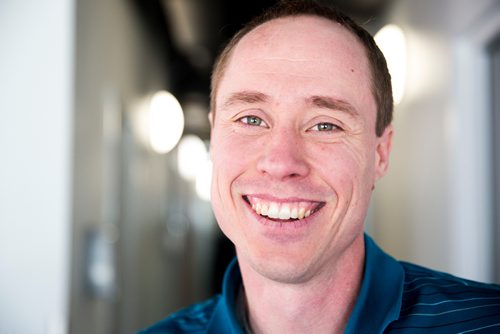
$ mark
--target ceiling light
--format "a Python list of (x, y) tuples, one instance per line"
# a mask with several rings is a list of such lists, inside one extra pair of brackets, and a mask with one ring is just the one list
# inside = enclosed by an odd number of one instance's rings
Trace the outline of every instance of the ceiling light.
[(396, 25), (391, 24), (385, 26), (380, 30), (377, 33), (374, 38), (376, 42), (386, 59), (392, 82), (393, 96), (395, 105), (399, 104), (403, 98), (406, 83), (407, 65), (407, 58), (406, 39), (404, 33), (400, 27)]
[(182, 109), (178, 101), (171, 93), (164, 91), (157, 92), (152, 98), (149, 107), (149, 138), (151, 146), (155, 152), (162, 154), (168, 153), (171, 150), (176, 146), (182, 135), (184, 127), (184, 117)]

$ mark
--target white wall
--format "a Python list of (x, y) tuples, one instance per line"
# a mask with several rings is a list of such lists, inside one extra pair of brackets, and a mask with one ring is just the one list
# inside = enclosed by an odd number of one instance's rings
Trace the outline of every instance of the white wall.
[[(488, 106), (478, 103), (477, 86), (467, 74), (460, 52), (460, 44), (468, 43), (469, 34), (495, 4), (494, 0), (469, 1), (459, 0), (434, 1), (430, 0), (400, 0), (395, 3), (388, 20), (401, 26), (408, 37), (409, 72), (405, 98), (395, 111), (395, 139), (389, 174), (378, 186), (375, 201), (375, 237), (385, 249), (396, 257), (470, 278), (491, 281), (491, 249), (489, 212), (487, 192), (488, 174), (487, 166), (488, 137), (486, 117)], [(464, 94), (476, 99), (476, 104), (463, 105)]]
[[(192, 293), (193, 284), (186, 278), (190, 252), (184, 244), (179, 254), (172, 254), (165, 245), (166, 230), (172, 202), (180, 196), (181, 189), (175, 185), (176, 175), (172, 174), (172, 154), (162, 155), (154, 153), (139, 131), (139, 119), (145, 116), (151, 95), (160, 90), (169, 90), (168, 52), (161, 49), (163, 43), (148, 31), (147, 18), (140, 17), (135, 1), (109, 0), (77, 0), (75, 103), (74, 229), (72, 251), (71, 333), (133, 333), (159, 320), (179, 307)], [(114, 244), (108, 246), (113, 258), (107, 263), (116, 276), (113, 282), (116, 295), (100, 295), (86, 289), (85, 266), (87, 248), (86, 239), (88, 233), (103, 231), (112, 226), (117, 234)]]
[(68, 305), (68, 276), (71, 189), (72, 87), (72, 53), (74, 18), (73, 12), (74, 0), (33, 1), (2, 0), (0, 4), (0, 150), (0, 267), (0, 333), (64, 333), (67, 325)]

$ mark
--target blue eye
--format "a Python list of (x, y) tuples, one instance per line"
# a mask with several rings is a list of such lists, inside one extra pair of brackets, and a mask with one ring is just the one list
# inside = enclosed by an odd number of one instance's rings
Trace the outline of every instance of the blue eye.
[(264, 121), (260, 118), (255, 116), (245, 116), (241, 118), (238, 120), (250, 126), (267, 126)]
[(318, 131), (332, 131), (340, 129), (339, 127), (334, 124), (325, 122), (323, 123), (319, 123), (312, 127), (311, 130)]

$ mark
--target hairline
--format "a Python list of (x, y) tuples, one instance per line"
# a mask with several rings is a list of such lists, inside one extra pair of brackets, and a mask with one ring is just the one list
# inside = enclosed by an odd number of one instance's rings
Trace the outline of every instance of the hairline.
[[(256, 29), (267, 23), (280, 19), (301, 17), (301, 16), (325, 19), (333, 23), (337, 23), (344, 29), (355, 37), (361, 45), (364, 51), (364, 56), (368, 63), (369, 68), (370, 90), (375, 101), (376, 107), (376, 118), (375, 131), (377, 136), (381, 136), (384, 129), (392, 122), (392, 94), (391, 97), (391, 111), (384, 110), (384, 116), (381, 109), (387, 106), (380, 105), (383, 103), (379, 90), (376, 86), (375, 76), (378, 69), (375, 60), (370, 60), (370, 46), (358, 34), (359, 30), (365, 30), (358, 25), (347, 22), (341, 15), (338, 19), (317, 13), (303, 12), (305, 13), (285, 13), (271, 18), (263, 17), (259, 20), (252, 21), (235, 34), (224, 48), (214, 64), (211, 81), (210, 109), (213, 117), (215, 117), (216, 103), (216, 96), (221, 81), (233, 55), (234, 51), (244, 37)], [(389, 119), (385, 119), (388, 115)]]

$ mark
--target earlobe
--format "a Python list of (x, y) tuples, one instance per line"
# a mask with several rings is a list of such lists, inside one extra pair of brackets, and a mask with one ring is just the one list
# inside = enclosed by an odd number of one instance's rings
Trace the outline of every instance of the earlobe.
[(377, 138), (376, 154), (375, 167), (376, 172), (375, 175), (375, 181), (381, 178), (386, 174), (388, 167), (389, 163), (389, 159), (392, 146), (392, 139), (394, 130), (392, 124), (391, 124), (386, 127), (382, 136)]

